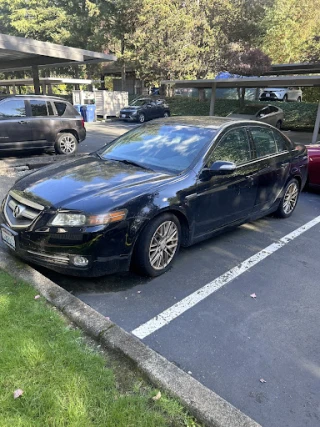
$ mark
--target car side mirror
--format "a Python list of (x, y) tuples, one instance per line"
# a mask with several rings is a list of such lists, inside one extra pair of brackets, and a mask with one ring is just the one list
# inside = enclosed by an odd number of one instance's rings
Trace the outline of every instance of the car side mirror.
[(236, 164), (232, 162), (224, 161), (216, 161), (211, 165), (210, 170), (210, 172), (213, 174), (229, 174), (235, 171), (236, 169)]
[(200, 179), (205, 180), (209, 179), (212, 177), (210, 176), (219, 175), (223, 175), (232, 174), (236, 169), (236, 164), (232, 162), (224, 161), (216, 161), (209, 167), (211, 168), (204, 168), (200, 176)]

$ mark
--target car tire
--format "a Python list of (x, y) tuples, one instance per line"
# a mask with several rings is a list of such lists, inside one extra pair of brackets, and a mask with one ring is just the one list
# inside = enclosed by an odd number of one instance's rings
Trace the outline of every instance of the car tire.
[(145, 121), (145, 115), (143, 113), (139, 113), (138, 118), (138, 122), (140, 123), (144, 123)]
[(277, 210), (275, 213), (277, 217), (282, 218), (288, 218), (293, 212), (297, 204), (298, 198), (299, 198), (300, 186), (297, 180), (293, 178), (287, 184)]
[(181, 227), (178, 219), (173, 213), (164, 213), (150, 221), (141, 233), (135, 246), (133, 257), (133, 268), (140, 274), (145, 276), (156, 277), (166, 272), (171, 266), (179, 250), (181, 241)]
[(168, 118), (166, 117), (170, 117), (170, 113), (167, 111), (165, 111), (163, 115), (163, 117)]
[(278, 120), (275, 127), (280, 130), (282, 126), (282, 121), (280, 120)]
[(77, 151), (78, 145), (78, 141), (76, 137), (71, 133), (67, 132), (63, 132), (58, 134), (56, 139), (55, 148), (56, 153), (59, 154), (69, 155), (73, 154)]
[(288, 102), (288, 96), (286, 93), (283, 98), (283, 102)]

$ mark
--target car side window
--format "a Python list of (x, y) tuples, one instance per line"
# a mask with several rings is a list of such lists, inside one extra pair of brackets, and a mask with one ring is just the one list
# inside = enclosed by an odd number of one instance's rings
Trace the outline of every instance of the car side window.
[(238, 129), (234, 129), (230, 131), (225, 135), (222, 138), (218, 144), (214, 149), (209, 159), (209, 166), (214, 162), (219, 160), (224, 161), (229, 161), (234, 163), (238, 165), (245, 163), (251, 160), (251, 153), (250, 146), (246, 130), (243, 128)]
[(257, 158), (263, 157), (269, 155), (275, 154), (278, 152), (277, 147), (275, 140), (273, 131), (272, 129), (255, 127), (250, 129), (252, 136), (256, 149), (256, 154)]
[(31, 112), (32, 116), (40, 117), (47, 116), (48, 114), (46, 101), (44, 100), (30, 100)]
[(59, 116), (63, 116), (64, 112), (65, 114), (66, 106), (67, 106), (66, 103), (62, 102), (55, 101), (54, 104), (56, 108), (58, 115)]
[(275, 106), (271, 106), (269, 107), (270, 113), (273, 113), (278, 112), (278, 108), (274, 107)]
[(26, 111), (25, 104), (24, 100), (20, 100), (14, 99), (15, 100), (11, 100), (7, 101), (0, 105), (0, 119), (3, 119), (17, 117), (26, 117)]
[(268, 107), (266, 107), (264, 108), (258, 112), (257, 116), (259, 117), (263, 117), (270, 113), (270, 108)]
[(278, 151), (279, 152), (287, 151), (291, 149), (290, 144), (279, 132), (273, 131)]

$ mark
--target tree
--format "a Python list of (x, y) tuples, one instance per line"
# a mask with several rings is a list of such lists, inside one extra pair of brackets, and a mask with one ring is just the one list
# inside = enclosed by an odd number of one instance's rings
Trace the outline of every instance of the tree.
[(268, 11), (262, 23), (266, 30), (261, 42), (261, 47), (264, 52), (270, 56), (273, 62), (278, 63), (300, 62), (307, 59), (310, 54), (316, 47), (318, 43), (316, 38), (319, 34), (320, 22), (320, 0), (275, 0), (274, 6)]
[[(236, 50), (238, 49), (229, 50), (226, 55), (226, 59), (229, 64), (228, 70), (232, 73), (237, 74), (244, 76), (259, 76), (263, 74), (268, 71), (271, 67), (271, 59), (259, 49), (255, 48), (256, 49)], [(244, 107), (245, 87), (242, 87), (238, 92), (240, 107)]]
[(1, 25), (2, 31), (17, 36), (33, 38), (39, 40), (57, 43), (64, 43), (70, 35), (68, 28), (68, 17), (66, 11), (50, 0), (0, 0), (0, 11), (2, 18)]

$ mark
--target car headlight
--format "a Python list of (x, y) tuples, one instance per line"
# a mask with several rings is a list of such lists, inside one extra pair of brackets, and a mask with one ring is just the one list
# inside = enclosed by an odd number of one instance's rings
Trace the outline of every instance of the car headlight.
[(53, 226), (62, 227), (80, 227), (86, 225), (90, 226), (99, 225), (107, 225), (107, 224), (121, 221), (125, 219), (127, 215), (127, 210), (120, 210), (118, 211), (110, 212), (106, 214), (96, 215), (87, 215), (75, 213), (58, 213), (52, 220), (49, 225)]

